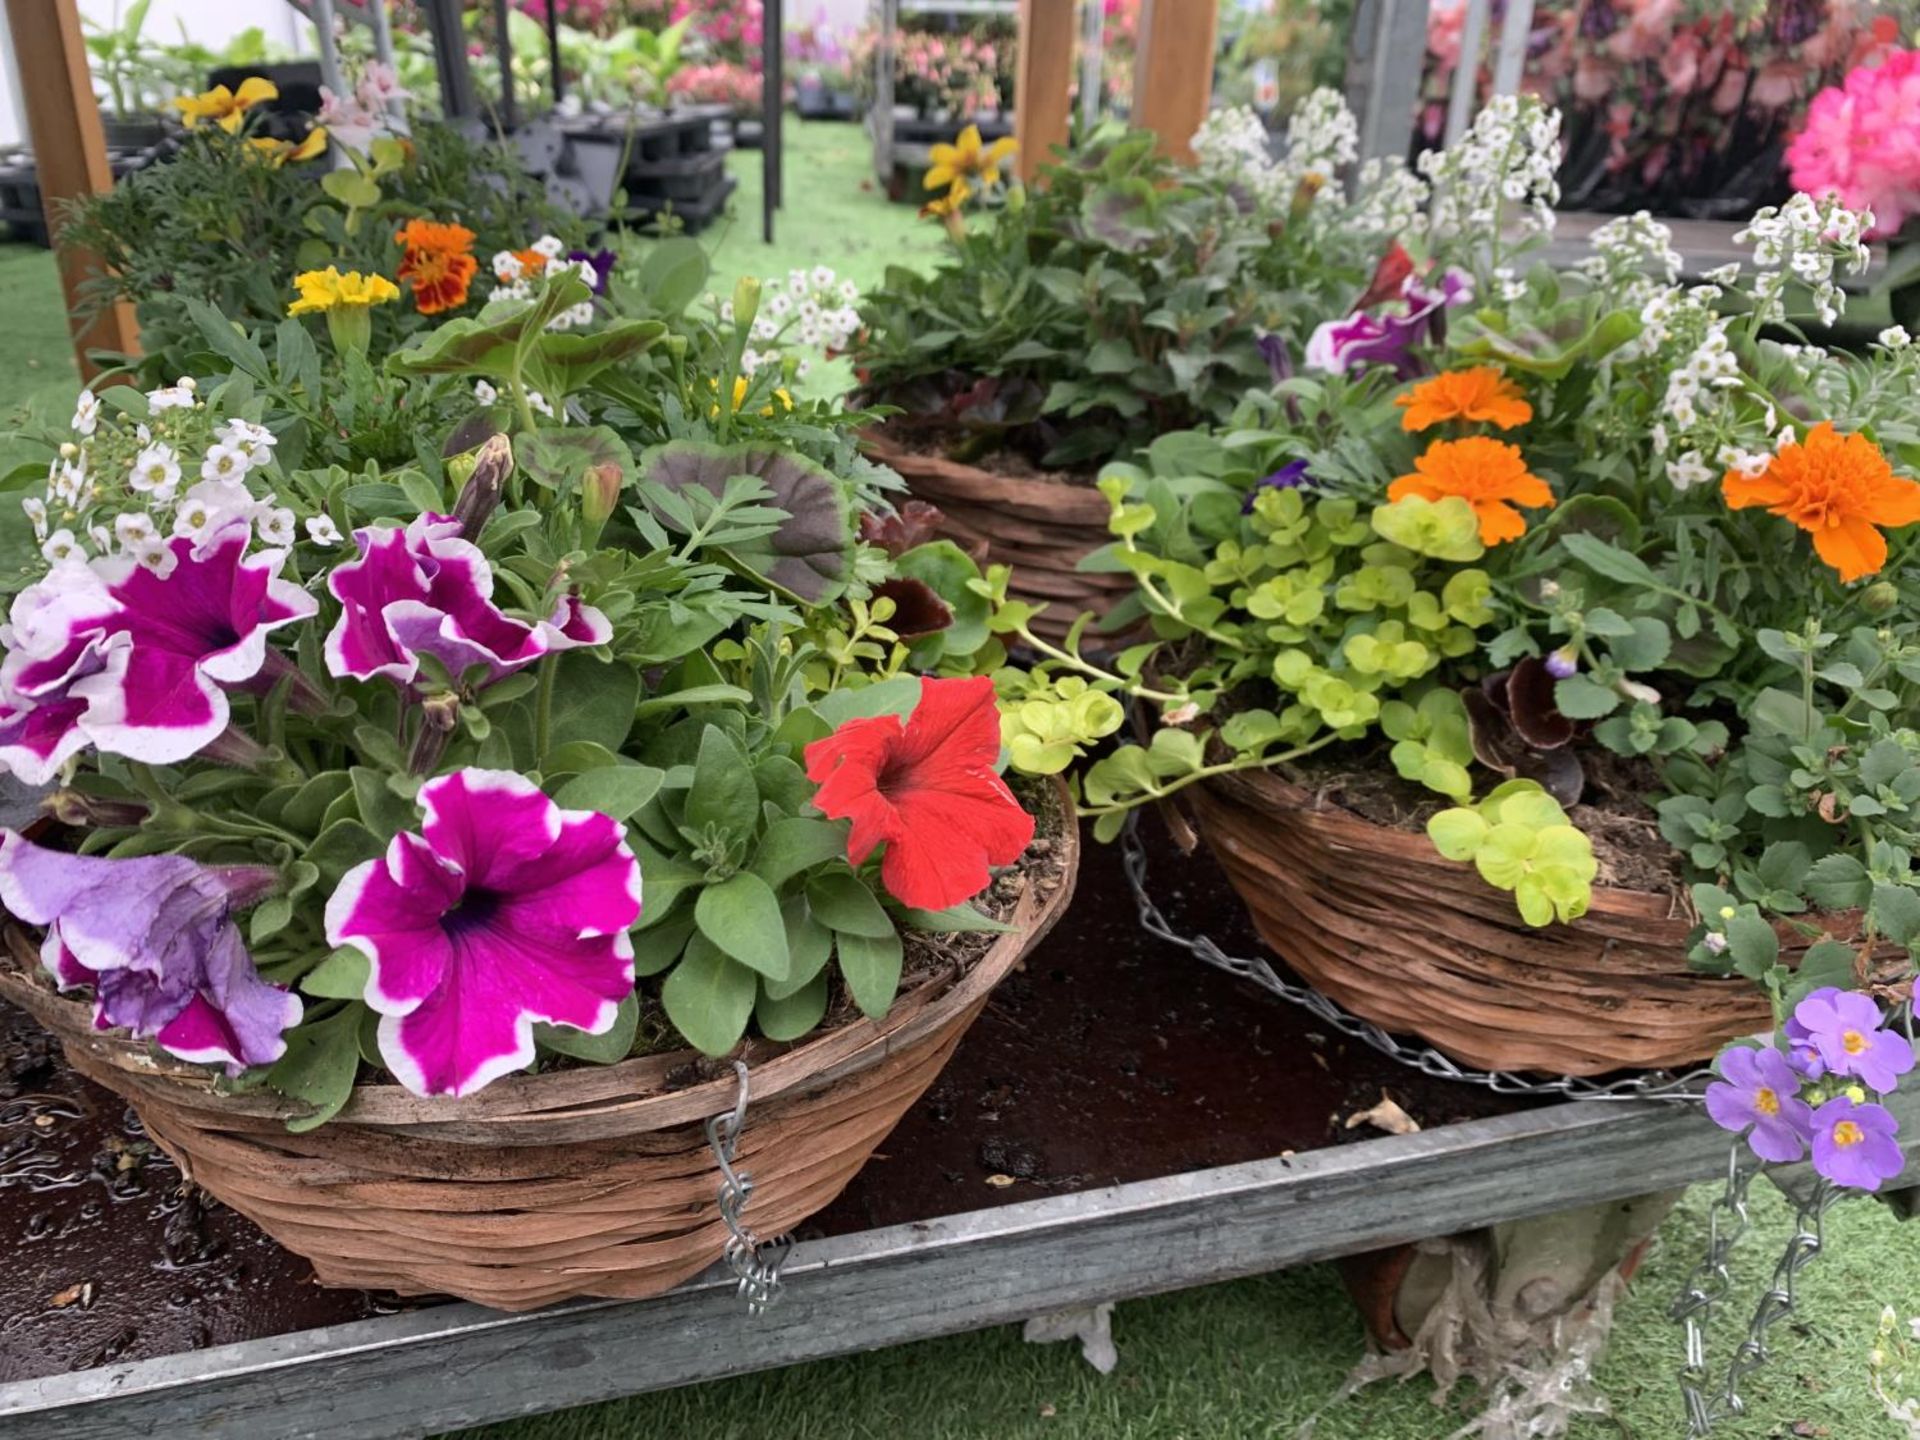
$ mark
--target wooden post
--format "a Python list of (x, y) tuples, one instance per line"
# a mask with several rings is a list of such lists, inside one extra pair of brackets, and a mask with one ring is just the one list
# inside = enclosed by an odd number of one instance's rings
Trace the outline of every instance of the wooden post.
[[(1015, 111), (1016, 130), (1019, 147), (1015, 165), (1022, 181), (1031, 183), (1040, 167), (1050, 161), (1052, 148), (1069, 142), (1070, 94), (1075, 33), (1074, 0), (1020, 0)], [(1101, 0), (1085, 0), (1097, 6)]]
[(1193, 159), (1189, 141), (1209, 112), (1218, 23), (1218, 0), (1144, 0), (1139, 23), (1133, 114), (1136, 125), (1156, 132), (1162, 152), (1187, 162)]
[(64, 223), (60, 202), (108, 191), (113, 183), (98, 106), (93, 95), (76, 0), (5, 0), (8, 24), (19, 67), (26, 116), (49, 232), (55, 245), (76, 358), (82, 378), (89, 381), (100, 369), (86, 359), (89, 347), (138, 354), (138, 326), (131, 306), (120, 302), (92, 314), (84, 312), (83, 285), (99, 271), (99, 261), (89, 253), (58, 247)]

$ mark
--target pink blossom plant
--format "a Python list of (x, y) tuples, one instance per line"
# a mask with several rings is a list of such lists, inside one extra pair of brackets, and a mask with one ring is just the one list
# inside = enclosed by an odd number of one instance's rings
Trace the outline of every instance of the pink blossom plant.
[(1833, 195), (1851, 209), (1872, 210), (1876, 223), (1872, 236), (1895, 236), (1920, 210), (1920, 50), (1894, 50), (1875, 65), (1860, 65), (1848, 73), (1842, 85), (1821, 90), (1809, 106), (1805, 126), (1788, 147), (1787, 160), (1795, 188), (1815, 195)]

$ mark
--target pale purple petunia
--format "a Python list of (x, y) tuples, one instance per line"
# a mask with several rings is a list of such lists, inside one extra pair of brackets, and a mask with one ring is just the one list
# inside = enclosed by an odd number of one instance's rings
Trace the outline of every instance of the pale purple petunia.
[(17, 598), (0, 640), (8, 652), (0, 667), (0, 760), (25, 781), (46, 780), (67, 758), (87, 746), (153, 763), (172, 763), (198, 753), (227, 729), (230, 707), (223, 687), (251, 680), (262, 669), (271, 630), (316, 613), (317, 602), (297, 585), (279, 578), (285, 549), (247, 554), (251, 527), (237, 521), (197, 542), (182, 536), (169, 541), (173, 563), (164, 576), (123, 557), (61, 566)]
[(19, 920), (47, 927), (40, 957), (63, 989), (89, 985), (95, 990), (94, 1023), (100, 1029), (123, 1027), (185, 1060), (225, 1065), (230, 1074), (275, 1061), (285, 1052), (284, 1032), (299, 1022), (303, 1010), (298, 998), (260, 978), (230, 916), (233, 909), (263, 897), (277, 881), (276, 871), (260, 866), (208, 867), (180, 855), (109, 859), (79, 856), (34, 845), (12, 830), (0, 830), (0, 903)]
[(1802, 1158), (1811, 1135), (1812, 1109), (1797, 1097), (1802, 1083), (1778, 1050), (1737, 1047), (1724, 1052), (1717, 1065), (1723, 1078), (1708, 1085), (1704, 1099), (1709, 1116), (1722, 1128), (1737, 1133), (1747, 1131), (1749, 1145), (1760, 1159), (1784, 1163)]
[(460, 521), (428, 512), (404, 528), (364, 528), (354, 532), (361, 556), (333, 569), (327, 584), (342, 606), (342, 615), (325, 641), (325, 659), (331, 674), (365, 680), (380, 676), (404, 686), (417, 677), (421, 656), (433, 656), (455, 678), (478, 667), (486, 684), (527, 666), (551, 651), (576, 645), (602, 643), (612, 630), (602, 613), (566, 596), (547, 623), (529, 624), (509, 617), (492, 602), (493, 573), (481, 550), (461, 537)]
[(1856, 1077), (1876, 1091), (1893, 1091), (1900, 1077), (1914, 1069), (1915, 1055), (1907, 1038), (1883, 1027), (1883, 1015), (1877, 1003), (1867, 995), (1826, 986), (1809, 994), (1797, 1006), (1787, 1028), (1790, 1043), (1809, 1048), (1817, 1055), (1821, 1073)]
[(1813, 1115), (1812, 1159), (1817, 1172), (1839, 1186), (1876, 1192), (1882, 1183), (1899, 1175), (1905, 1164), (1897, 1138), (1898, 1124), (1894, 1116), (1880, 1104), (1860, 1103), (1845, 1095), (1828, 1100)]
[(404, 1086), (420, 1095), (467, 1095), (534, 1060), (532, 1025), (536, 1020), (604, 1034), (634, 985), (633, 952), (628, 930), (641, 914), (641, 872), (618, 823), (599, 812), (562, 810), (523, 777), (509, 772), (468, 769), (428, 782), (419, 792), (424, 818), (420, 833), (398, 833), (383, 857), (348, 872), (326, 906), (329, 943), (359, 948), (372, 964), (363, 998), (381, 1017), (377, 1037), (383, 1061)]

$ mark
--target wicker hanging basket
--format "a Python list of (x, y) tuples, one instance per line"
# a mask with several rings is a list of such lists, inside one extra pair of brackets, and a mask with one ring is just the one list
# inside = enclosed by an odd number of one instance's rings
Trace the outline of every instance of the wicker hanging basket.
[[(729, 1235), (716, 1205), (720, 1177), (703, 1129), (706, 1119), (734, 1110), (735, 1076), (688, 1051), (502, 1079), (465, 1100), (423, 1099), (393, 1085), (363, 1085), (336, 1119), (307, 1134), (289, 1134), (282, 1121), (299, 1110), (272, 1093), (216, 1094), (209, 1071), (169, 1060), (144, 1042), (92, 1030), (90, 1004), (53, 991), (27, 935), (10, 926), (0, 968), (0, 997), (26, 1009), (59, 1038), (74, 1069), (129, 1100), (148, 1132), (190, 1179), (311, 1263), (322, 1284), (451, 1295), (516, 1312), (575, 1297), (638, 1298), (662, 1292), (719, 1260)], [(860, 1019), (789, 1048), (754, 1038), (735, 1053), (750, 1065), (751, 1099), (734, 1164), (755, 1181), (745, 1220), (763, 1237), (789, 1230), (830, 1203), (938, 1074), (996, 985), (1065, 912), (1074, 888), (1079, 834), (1069, 819), (1052, 834), (1054, 864), (1032, 870), (1002, 934), (981, 957), (906, 989), (882, 1021)]]
[(960, 462), (907, 450), (892, 442), (882, 429), (869, 429), (862, 437), (863, 450), (907, 479), (912, 496), (936, 506), (942, 514), (941, 534), (968, 550), (984, 545), (988, 562), (1012, 566), (1009, 594), (1014, 598), (1050, 608), (1033, 623), (1034, 632), (1051, 641), (1062, 639), (1080, 612), (1092, 611), (1098, 620), (1135, 589), (1131, 574), (1083, 573), (1076, 568), (1081, 560), (1110, 541), (1108, 500), (1091, 486), (1003, 476)]
[[(1687, 940), (1695, 922), (1665, 894), (1597, 886), (1590, 911), (1576, 923), (1534, 929), (1519, 920), (1510, 896), (1486, 885), (1470, 868), (1441, 858), (1424, 835), (1375, 824), (1264, 771), (1209, 779), (1187, 791), (1199, 831), (1247, 905), (1264, 942), (1308, 983), (1352, 1012), (1394, 1033), (1417, 1035), (1458, 1062), (1478, 1068), (1593, 1076), (1625, 1068), (1684, 1068), (1710, 1059), (1725, 1041), (1770, 1027), (1772, 1014), (1764, 996), (1746, 979), (1705, 976), (1688, 969)], [(1858, 915), (1816, 916), (1840, 939), (1856, 939)], [(1781, 927), (1782, 958), (1793, 964), (1810, 942), (1797, 931)]]

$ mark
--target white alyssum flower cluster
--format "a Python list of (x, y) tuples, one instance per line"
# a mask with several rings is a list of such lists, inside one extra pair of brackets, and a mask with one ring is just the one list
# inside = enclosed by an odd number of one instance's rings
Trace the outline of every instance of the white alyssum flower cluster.
[[(572, 270), (590, 287), (597, 284), (597, 273), (591, 260), (569, 261), (564, 258), (565, 244), (551, 234), (539, 237), (527, 248), (538, 257), (537, 263), (525, 261), (515, 252), (502, 250), (493, 256), (490, 263), (497, 282), (488, 299), (530, 299), (534, 294), (534, 280)], [(548, 323), (547, 330), (565, 330), (587, 326), (595, 317), (595, 307), (590, 299), (563, 310)]]
[(1432, 186), (1430, 221), (1433, 231), (1444, 238), (1477, 237), (1508, 227), (1543, 235), (1552, 233), (1559, 188), (1555, 178), (1561, 162), (1560, 114), (1531, 96), (1496, 96), (1481, 110), (1470, 130), (1448, 150), (1423, 152), (1416, 167)]
[(1735, 244), (1753, 245), (1756, 274), (1752, 288), (1758, 319), (1763, 323), (1786, 319), (1785, 294), (1790, 280), (1799, 282), (1810, 290), (1817, 313), (1824, 324), (1832, 325), (1844, 310), (1845, 296), (1835, 277), (1837, 270), (1850, 275), (1863, 272), (1872, 258), (1864, 237), (1875, 221), (1871, 211), (1852, 211), (1830, 196), (1818, 198), (1799, 192), (1781, 207), (1762, 207), (1735, 237)]
[(1893, 1306), (1883, 1307), (1876, 1336), (1868, 1355), (1870, 1388), (1891, 1420), (1906, 1425), (1912, 1440), (1920, 1440), (1920, 1393), (1908, 1393), (1911, 1387), (1920, 1385), (1920, 1316), (1902, 1322)]
[(1268, 206), (1282, 200), (1280, 171), (1273, 158), (1267, 127), (1258, 114), (1247, 105), (1225, 107), (1211, 113), (1189, 140), (1198, 170), (1212, 180), (1242, 185), (1260, 203)]
[[(1685, 259), (1672, 246), (1672, 230), (1644, 211), (1613, 218), (1597, 228), (1589, 240), (1593, 253), (1574, 267), (1598, 289), (1619, 297), (1622, 306), (1638, 308), (1678, 280)], [(1716, 284), (1729, 283), (1731, 277), (1709, 277)]]
[[(862, 325), (857, 307), (859, 289), (853, 280), (841, 280), (830, 266), (792, 269), (783, 284), (767, 284), (740, 363), (743, 373), (752, 378), (760, 369), (785, 365), (791, 348), (820, 353), (829, 358), (848, 349)], [(734, 304), (709, 293), (705, 301), (726, 326), (734, 323)], [(793, 376), (803, 378), (812, 370), (812, 353), (793, 357)]]
[(1339, 174), (1358, 160), (1358, 122), (1341, 94), (1331, 88), (1319, 88), (1304, 98), (1289, 119), (1285, 143), (1276, 159), (1264, 120), (1248, 105), (1214, 111), (1195, 133), (1191, 142), (1199, 170), (1211, 179), (1241, 187), (1261, 210), (1271, 212), (1293, 206), (1304, 185), (1311, 186), (1310, 220), (1317, 234), (1337, 226), (1361, 236), (1398, 238), (1423, 228), (1427, 186), (1400, 161), (1374, 157), (1360, 165), (1350, 200)]
[[(21, 501), (47, 563), (118, 555), (165, 575), (178, 563), (169, 539), (182, 536), (197, 542), (237, 517), (247, 520), (265, 545), (289, 545), (297, 538), (295, 513), (272, 494), (256, 495), (249, 480), (272, 465), (277, 437), (262, 425), (243, 419), (218, 420), (208, 415), (190, 376), (146, 393), (147, 415), (144, 421), (120, 412), (109, 416), (91, 390), (82, 392), (70, 427), (77, 439), (63, 443), (49, 469), (45, 492)], [(320, 544), (336, 543), (340, 537), (332, 521), (323, 516), (306, 522), (309, 538)]]

